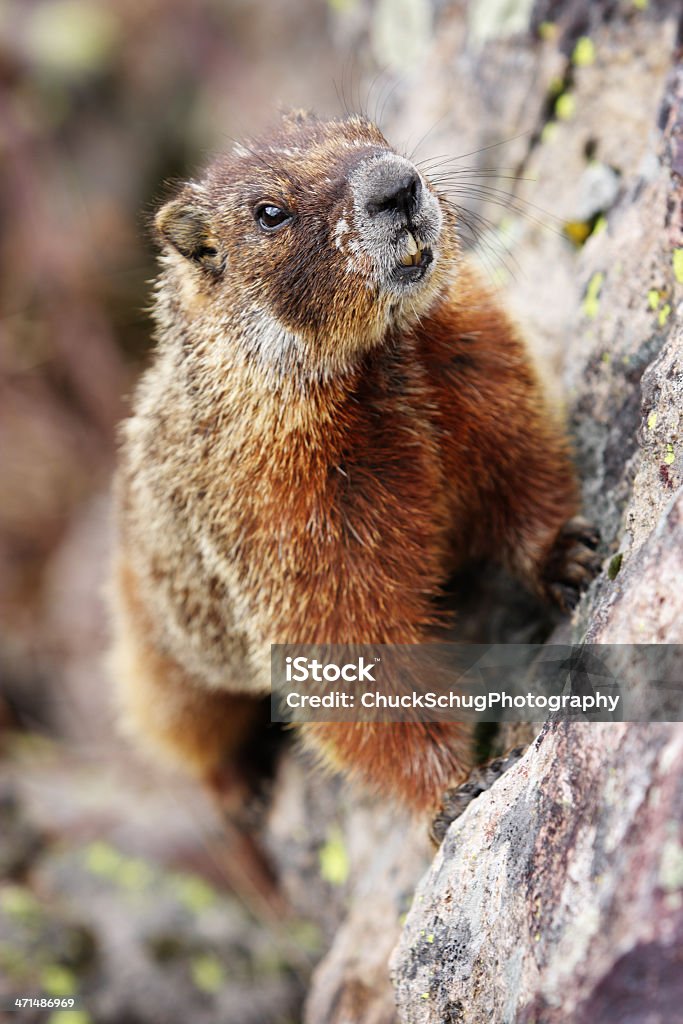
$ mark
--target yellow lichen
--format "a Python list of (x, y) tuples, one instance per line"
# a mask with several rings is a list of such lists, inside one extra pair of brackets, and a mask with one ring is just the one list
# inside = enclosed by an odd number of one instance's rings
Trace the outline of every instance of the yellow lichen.
[(567, 236), (575, 245), (580, 246), (584, 243), (591, 233), (591, 228), (589, 223), (585, 221), (567, 221), (564, 225), (564, 231)]
[(349, 861), (341, 831), (336, 825), (330, 831), (326, 842), (319, 852), (320, 872), (323, 879), (331, 885), (342, 885), (347, 881), (349, 873)]

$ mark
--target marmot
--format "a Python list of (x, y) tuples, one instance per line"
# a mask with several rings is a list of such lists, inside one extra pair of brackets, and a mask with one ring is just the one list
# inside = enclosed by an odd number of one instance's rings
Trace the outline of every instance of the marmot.
[[(374, 123), (358, 116), (326, 122), (300, 112), (285, 115), (275, 129), (215, 160), (200, 179), (186, 184), (155, 218), (163, 269), (156, 286), (157, 350), (137, 389), (132, 417), (125, 423), (117, 482), (118, 529), (114, 661), (126, 722), (146, 741), (175, 757), (214, 785), (250, 723), (256, 698), (268, 691), (270, 643), (415, 643), (429, 639), (437, 619), (435, 605), (450, 574), (467, 559), (486, 556), (498, 559), (549, 599), (568, 606), (597, 570), (592, 540), (577, 515), (577, 488), (565, 434), (552, 417), (518, 333), (460, 253), (455, 209), (411, 162), (393, 150)], [(470, 731), (462, 724), (336, 724), (303, 725), (302, 735), (330, 764), (415, 808), (435, 810), (444, 789), (462, 780), (471, 766)]]

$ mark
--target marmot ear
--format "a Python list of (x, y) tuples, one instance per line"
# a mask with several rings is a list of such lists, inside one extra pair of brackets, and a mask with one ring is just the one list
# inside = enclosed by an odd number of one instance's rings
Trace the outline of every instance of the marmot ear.
[(209, 216), (198, 203), (196, 197), (186, 192), (163, 206), (155, 216), (155, 227), (161, 241), (171, 244), (182, 256), (215, 275), (221, 272), (223, 265), (223, 259), (219, 252), (218, 241), (210, 222)]

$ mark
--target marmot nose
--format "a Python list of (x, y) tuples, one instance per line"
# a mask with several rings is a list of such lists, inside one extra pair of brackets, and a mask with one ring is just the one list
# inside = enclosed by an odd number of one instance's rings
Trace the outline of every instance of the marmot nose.
[(419, 201), (421, 189), (421, 181), (419, 175), (413, 170), (405, 170), (387, 181), (378, 182), (377, 187), (373, 189), (366, 202), (366, 209), (370, 216), (383, 212), (397, 212), (408, 218), (416, 209)]

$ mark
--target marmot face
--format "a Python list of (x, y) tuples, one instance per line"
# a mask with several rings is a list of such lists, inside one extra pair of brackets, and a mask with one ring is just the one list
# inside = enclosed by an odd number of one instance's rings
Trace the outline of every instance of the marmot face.
[(182, 275), (175, 292), (183, 297), (185, 318), (221, 324), (227, 344), (239, 344), (271, 374), (307, 373), (314, 378), (327, 378), (344, 371), (395, 328), (404, 329), (435, 303), (453, 275), (457, 250), (452, 213), (409, 160), (395, 153), (374, 124), (358, 117), (324, 123), (305, 113), (285, 116), (276, 130), (234, 149), (233, 153), (214, 162), (200, 181), (188, 184), (157, 216), (156, 225), (165, 249), (169, 274)]

